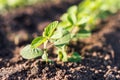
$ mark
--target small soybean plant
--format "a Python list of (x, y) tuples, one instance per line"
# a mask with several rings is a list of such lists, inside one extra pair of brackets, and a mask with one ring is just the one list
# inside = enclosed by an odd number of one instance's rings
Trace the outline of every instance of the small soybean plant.
[(62, 27), (58, 27), (58, 28), (55, 32), (53, 36), (51, 37), (52, 39), (52, 41), (57, 49), (58, 59), (58, 61), (63, 61), (64, 62), (68, 61), (67, 52), (66, 53), (67, 43), (68, 45), (71, 39), (71, 35), (70, 32), (63, 28)]
[[(28, 45), (23, 48), (20, 53), (23, 58), (28, 59), (36, 58), (37, 57), (42, 56), (43, 61), (44, 61), (48, 62), (52, 60), (48, 59), (48, 52), (47, 52), (48, 50), (47, 45), (50, 45), (47, 43), (53, 43), (51, 44), (55, 46), (57, 50), (58, 58), (57, 57), (58, 61), (68, 62), (66, 61), (70, 60), (71, 61), (80, 60), (80, 58), (77, 54), (77, 56), (75, 55), (71, 56), (68, 60), (68, 56), (66, 50), (67, 43), (68, 45), (71, 39), (71, 35), (70, 32), (65, 29), (61, 27), (57, 27), (58, 25), (58, 21), (55, 21), (51, 23), (44, 29), (42, 36), (40, 36), (34, 39), (31, 43), (31, 44)], [(42, 45), (43, 43), (43, 49), (37, 48), (41, 45)]]
[[(80, 14), (78, 6), (74, 5), (75, 6), (72, 6), (68, 9), (66, 13), (64, 13), (61, 17), (61, 21), (59, 25), (59, 27), (62, 27), (69, 31), (71, 34), (73, 39), (74, 38), (79, 39), (88, 37), (92, 34), (91, 33), (90, 31), (86, 29), (86, 25), (88, 20), (88, 18), (83, 18), (79, 17)], [(83, 15), (82, 17), (84, 17)]]
[[(34, 39), (31, 43), (32, 44), (30, 44), (26, 46), (21, 50), (20, 54), (23, 58), (28, 59), (36, 58), (37, 57), (42, 56), (42, 59), (47, 62), (49, 61), (48, 56), (47, 49), (47, 45), (49, 41), (50, 41), (52, 36), (56, 29), (58, 24), (58, 21), (55, 21), (51, 23), (44, 29), (42, 36), (40, 36)], [(43, 44), (43, 49), (42, 49), (37, 48), (41, 45)]]
[(120, 10), (120, 4), (119, 6), (120, 0), (117, 0), (113, 2), (112, 0), (106, 0), (108, 1), (102, 0), (85, 0), (81, 2), (78, 6), (76, 5), (74, 5), (69, 8), (68, 8), (67, 12), (62, 15), (61, 17), (61, 21), (59, 25), (60, 27), (64, 27), (66, 29), (71, 32), (73, 38), (80, 39), (86, 38), (90, 36), (91, 35), (91, 31), (96, 28), (96, 25), (99, 20), (100, 19), (104, 19), (109, 15), (118, 11), (119, 8)]

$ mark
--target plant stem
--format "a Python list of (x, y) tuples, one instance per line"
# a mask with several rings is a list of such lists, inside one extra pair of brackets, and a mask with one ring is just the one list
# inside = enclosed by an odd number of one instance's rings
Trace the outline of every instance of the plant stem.
[(44, 53), (43, 51), (44, 55), (43, 53), (45, 61), (48, 62), (48, 56), (47, 51), (47, 47), (48, 39), (44, 44)]
[(66, 49), (66, 46), (63, 46), (62, 49), (63, 59), (62, 60), (63, 62), (67, 62), (68, 60), (66, 51), (65, 47)]
[(76, 26), (74, 27), (73, 28), (71, 31), (72, 35), (73, 38), (79, 30), (79, 28), (80, 27)]

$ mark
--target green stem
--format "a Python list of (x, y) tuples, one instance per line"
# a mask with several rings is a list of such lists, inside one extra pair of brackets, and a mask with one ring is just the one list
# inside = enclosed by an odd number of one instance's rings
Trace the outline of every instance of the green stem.
[(66, 51), (66, 46), (63, 46), (62, 49), (63, 59), (62, 60), (63, 62), (67, 62), (68, 60), (67, 54)]
[(58, 61), (62, 61), (63, 57), (63, 55), (61, 51), (62, 50), (58, 50), (58, 58), (57, 59)]
[(48, 39), (44, 44), (44, 50), (43, 55), (44, 55), (43, 59), (47, 62), (48, 62), (48, 56), (47, 51), (47, 47)]
[(67, 54), (66, 51), (66, 46), (62, 46), (64, 47), (58, 48), (58, 59), (57, 57), (58, 61), (60, 61), (67, 62), (68, 60)]
[(72, 30), (71, 29), (72, 37), (74, 37), (79, 30), (79, 27), (78, 26), (74, 26)]

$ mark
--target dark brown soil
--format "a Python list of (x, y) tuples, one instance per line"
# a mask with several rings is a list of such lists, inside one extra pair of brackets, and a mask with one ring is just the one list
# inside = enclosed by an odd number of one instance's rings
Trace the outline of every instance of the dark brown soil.
[(30, 6), (24, 9), (23, 8), (14, 10), (14, 11), (9, 12), (3, 16), (0, 17), (0, 80), (120, 80), (120, 12), (108, 17), (106, 20), (102, 20), (97, 27), (97, 29), (93, 31), (93, 33), (91, 37), (84, 40), (79, 41), (76, 43), (72, 43), (69, 45), (70, 49), (78, 52), (82, 55), (82, 61), (77, 63), (67, 62), (68, 63), (54, 62), (52, 64), (43, 62), (41, 62), (39, 58), (31, 60), (24, 60), (19, 54), (20, 49), (25, 45), (31, 42), (31, 40), (35, 37), (39, 35), (41, 35), (43, 29), (45, 25), (54, 20), (59, 20), (59, 16), (66, 11), (66, 10), (70, 5), (79, 3), (80, 2), (79, 0), (73, 1), (75, 0), (71, 0), (69, 1), (65, 1), (58, 3), (47, 3), (43, 5)]

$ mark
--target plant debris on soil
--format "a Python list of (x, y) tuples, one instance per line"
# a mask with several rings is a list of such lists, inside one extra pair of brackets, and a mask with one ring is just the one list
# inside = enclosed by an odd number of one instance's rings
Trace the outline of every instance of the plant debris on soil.
[(40, 61), (40, 58), (30, 60), (26, 60), (22, 58), (19, 54), (19, 52), (22, 48), (25, 45), (31, 42), (32, 39), (37, 36), (41, 35), (42, 31), (43, 30), (45, 25), (46, 25), (50, 22), (55, 20), (59, 20), (60, 15), (65, 12), (68, 7), (74, 4), (78, 4), (81, 0), (69, 0), (71, 1), (67, 1), (53, 4), (54, 3), (46, 3), (43, 5), (30, 6), (26, 8), (22, 9), (17, 9), (13, 11), (9, 12), (3, 16), (0, 17), (0, 80), (120, 80), (120, 12), (108, 17), (107, 19), (103, 20), (97, 25), (97, 29), (93, 31), (92, 36), (86, 39), (82, 40), (79, 41), (75, 43), (70, 42), (72, 43), (69, 45), (70, 50), (73, 50), (80, 53), (82, 55), (82, 59), (81, 62), (74, 63), (70, 62), (61, 63), (59, 62), (55, 62), (55, 60), (52, 64), (43, 62)]

